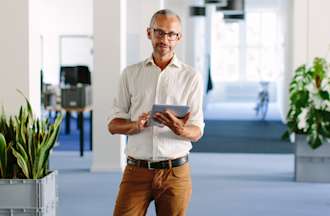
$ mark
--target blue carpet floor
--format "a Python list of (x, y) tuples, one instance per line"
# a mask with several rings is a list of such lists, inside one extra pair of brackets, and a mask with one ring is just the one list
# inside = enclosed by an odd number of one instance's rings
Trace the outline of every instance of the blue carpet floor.
[[(70, 134), (66, 134), (65, 131), (66, 130), (65, 123), (65, 117), (63, 120), (61, 126), (60, 135), (59, 133), (58, 143), (53, 150), (58, 151), (76, 151), (78, 152), (80, 148), (79, 138), (79, 134), (80, 132), (77, 126), (77, 117), (73, 116), (71, 117), (70, 126)], [(90, 151), (90, 121), (89, 116), (86, 112), (84, 115), (84, 147), (85, 151)]]
[[(286, 130), (286, 126), (279, 121), (235, 120), (206, 120), (205, 130), (203, 138), (199, 142), (195, 143), (192, 151), (197, 152), (240, 153), (293, 153), (293, 145), (292, 145), (286, 141), (282, 141), (281, 138), (282, 133)], [(71, 134), (65, 134), (65, 120), (63, 120), (59, 137), (59, 144), (55, 147), (55, 151), (79, 151), (79, 131), (77, 127), (77, 118), (72, 116), (71, 123)], [(90, 141), (89, 137), (90, 123), (88, 113), (85, 113), (84, 126), (84, 145), (85, 151), (90, 151)]]
[(294, 147), (295, 146), (286, 141), (281, 140), (282, 134), (286, 131), (286, 126), (280, 121), (268, 121), (246, 120), (206, 120), (204, 135), (201, 140), (194, 144), (192, 151), (197, 152), (207, 152), (230, 153), (293, 153)]
[[(190, 157), (190, 162), (192, 174), (193, 188), (192, 196), (187, 216), (303, 216), (328, 216), (330, 211), (330, 184), (300, 183), (294, 182), (294, 158), (292, 154), (226, 154), (192, 153)], [(100, 216), (108, 216), (112, 213), (122, 174), (118, 172), (104, 173), (93, 173), (89, 172), (93, 155), (89, 153), (81, 159), (75, 152), (65, 152), (53, 152), (50, 162), (50, 168), (59, 170), (58, 182), (59, 188), (59, 216), (89, 216), (93, 215)], [(155, 210), (152, 202), (146, 216), (155, 216)]]

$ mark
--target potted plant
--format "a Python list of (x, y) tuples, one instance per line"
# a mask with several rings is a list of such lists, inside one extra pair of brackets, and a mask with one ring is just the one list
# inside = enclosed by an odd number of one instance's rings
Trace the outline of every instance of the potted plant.
[(330, 132), (330, 76), (329, 65), (324, 58), (315, 58), (310, 66), (305, 64), (298, 67), (296, 70), (290, 85), (289, 111), (287, 115), (287, 125), (288, 129), (284, 135), (284, 138), (288, 138), (291, 134), (295, 136), (295, 177), (297, 181), (326, 182), (330, 182), (330, 146), (329, 142)]
[(57, 139), (59, 133), (62, 116), (60, 115), (55, 119), (54, 123), (50, 123), (48, 119), (42, 120), (34, 116), (29, 102), (26, 98), (26, 105), (21, 107), (18, 115), (7, 117), (3, 109), (0, 115), (0, 215), (56, 215), (57, 196), (56, 185), (56, 171), (49, 171), (48, 167), (49, 155)]

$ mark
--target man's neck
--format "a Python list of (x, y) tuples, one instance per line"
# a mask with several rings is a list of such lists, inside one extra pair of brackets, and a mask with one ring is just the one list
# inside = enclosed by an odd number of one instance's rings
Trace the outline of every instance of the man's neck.
[(164, 56), (160, 56), (154, 53), (153, 54), (153, 59), (155, 64), (162, 70), (164, 70), (166, 67), (171, 61), (174, 55), (174, 53), (169, 54)]

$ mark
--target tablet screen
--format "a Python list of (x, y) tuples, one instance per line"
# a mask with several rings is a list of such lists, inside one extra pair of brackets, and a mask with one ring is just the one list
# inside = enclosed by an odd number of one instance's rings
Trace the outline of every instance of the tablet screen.
[(153, 116), (158, 112), (163, 112), (166, 110), (170, 110), (175, 113), (175, 115), (179, 118), (183, 117), (184, 116), (188, 113), (189, 109), (189, 106), (181, 105), (168, 105), (158, 104), (154, 104), (152, 108), (152, 109), (150, 117), (150, 121), (148, 125), (151, 126), (163, 126), (163, 125), (159, 123), (155, 120), (154, 121)]

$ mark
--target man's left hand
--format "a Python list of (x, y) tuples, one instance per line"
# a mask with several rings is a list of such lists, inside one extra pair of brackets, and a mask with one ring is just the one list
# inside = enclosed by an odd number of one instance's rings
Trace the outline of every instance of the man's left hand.
[(184, 116), (182, 118), (178, 118), (175, 114), (175, 113), (170, 110), (165, 110), (167, 111), (155, 113), (155, 116), (153, 116), (154, 119), (160, 123), (165, 125), (171, 129), (175, 134), (180, 136), (184, 134), (184, 132), (185, 126), (190, 117), (190, 114), (192, 113), (189, 112)]

